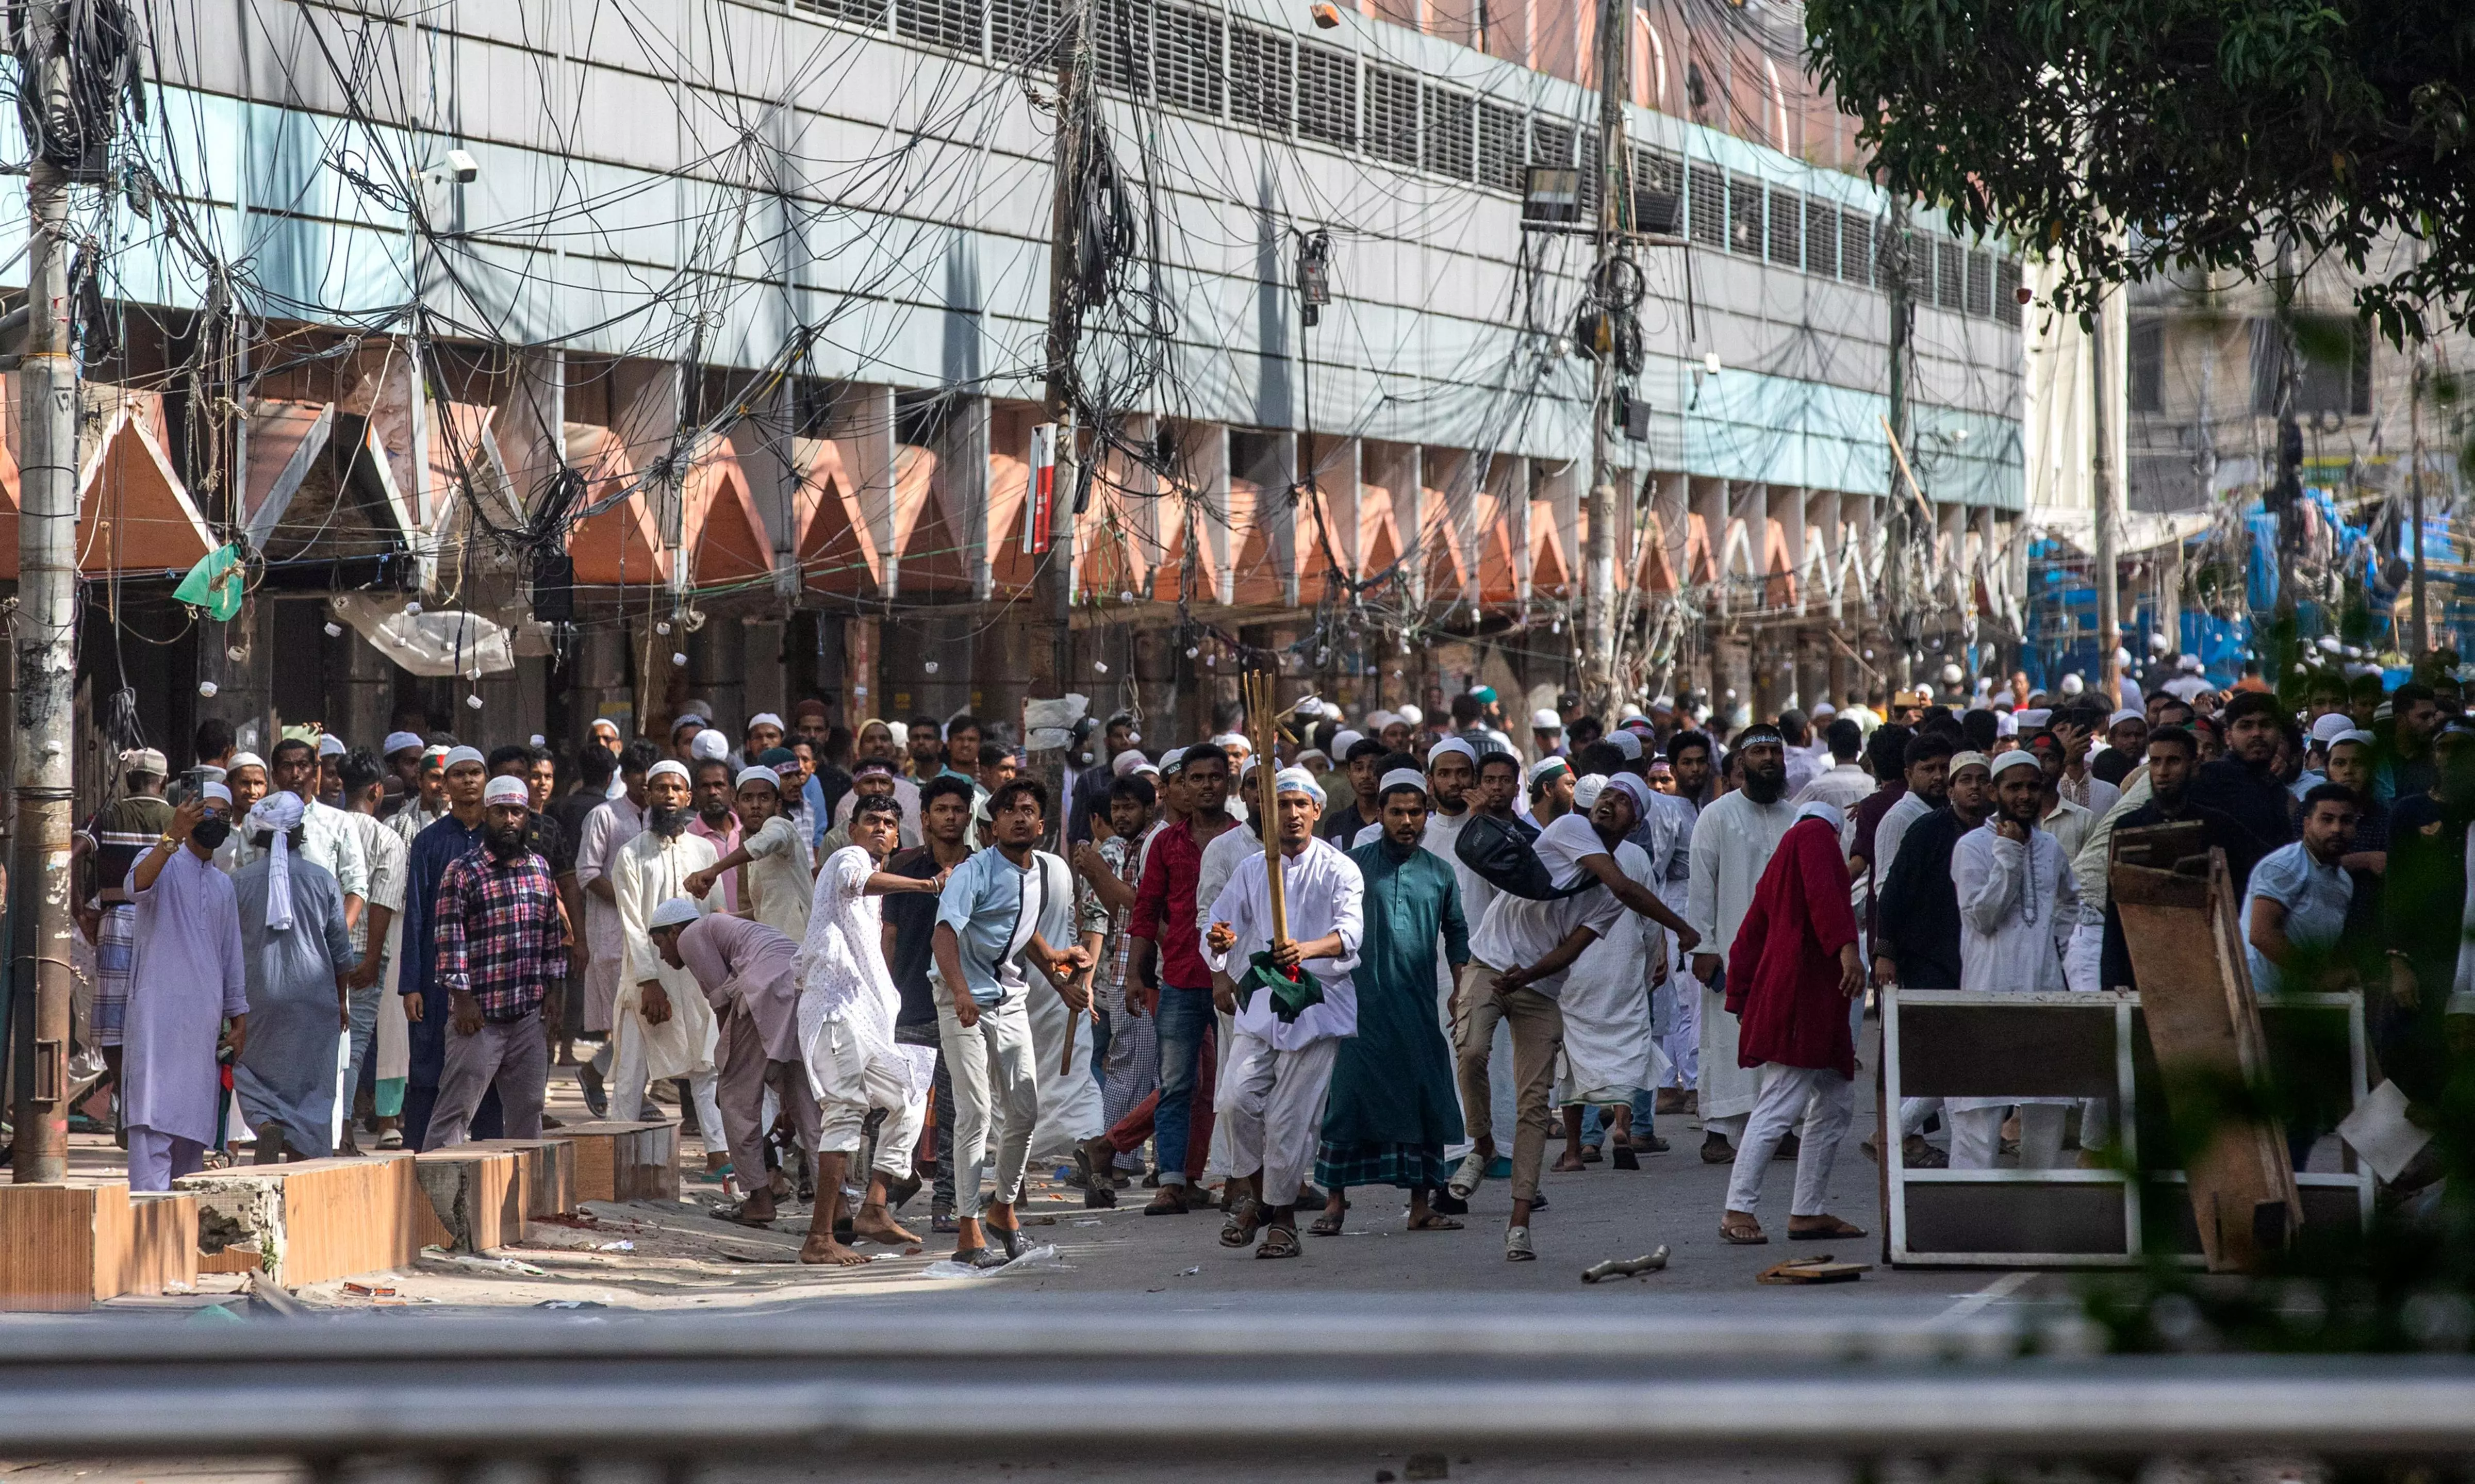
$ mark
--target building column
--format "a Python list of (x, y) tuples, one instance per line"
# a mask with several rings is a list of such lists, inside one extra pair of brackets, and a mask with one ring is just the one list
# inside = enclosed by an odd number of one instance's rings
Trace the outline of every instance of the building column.
[(830, 417), (830, 434), (840, 446), (846, 473), (855, 484), (858, 503), (883, 565), (882, 596), (890, 601), (899, 596), (899, 548), (894, 492), (895, 408), (893, 387), (867, 383), (846, 383), (839, 389)]

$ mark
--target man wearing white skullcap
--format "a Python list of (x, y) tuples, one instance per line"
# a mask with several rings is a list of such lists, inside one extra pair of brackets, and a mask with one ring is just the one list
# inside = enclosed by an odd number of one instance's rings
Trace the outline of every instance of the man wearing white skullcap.
[(325, 1157), (333, 1150), (343, 1109), (338, 1105), (340, 1074), (347, 1060), (346, 979), (356, 964), (335, 876), (301, 855), (303, 802), (295, 792), (270, 791), (249, 813), (241, 825), (257, 855), (234, 874), (233, 886), (240, 922), (251, 1023), (246, 1044), (233, 1067), (233, 1088), (245, 1121), (257, 1131), (256, 1162), (274, 1163), (286, 1153), (301, 1157)]
[[(88, 1029), (111, 1074), (118, 1072), (130, 982), (134, 913), (125, 887), (126, 876), (141, 853), (156, 843), (171, 824), (175, 810), (163, 795), (169, 766), (161, 752), (145, 747), (121, 754), (121, 789), (72, 838), (71, 865), (86, 863), (91, 870), (94, 918), (80, 917), (96, 948), (96, 985), (88, 1014)], [(79, 871), (81, 906), (85, 906), (86, 871)]]
[[(1339, 1039), (1357, 1034), (1357, 997), (1350, 978), (1363, 936), (1363, 880), (1356, 863), (1313, 833), (1325, 798), (1320, 784), (1304, 768), (1287, 768), (1275, 773), (1266, 806), (1272, 812), (1285, 899), (1283, 915), (1272, 912), (1268, 871), (1250, 863), (1237, 870), (1210, 907), (1205, 961), (1236, 985), (1233, 991), (1216, 992), (1235, 1013), (1234, 1044), (1219, 1087), (1217, 1106), (1227, 1123), (1232, 1177), (1247, 1192), (1233, 1204), (1222, 1245), (1244, 1246), (1262, 1229), (1258, 1258), (1292, 1258), (1301, 1255), (1294, 1212), (1312, 1160)], [(1309, 975), (1321, 992), (1303, 1005), (1284, 997), (1273, 980), (1294, 983)]]
[(444, 1064), (434, 1108), (422, 1146), (426, 1151), (462, 1143), (486, 1090), (499, 1094), (505, 1138), (539, 1138), (549, 1057), (542, 1007), (552, 981), (563, 978), (569, 934), (550, 864), (525, 843), (531, 816), (529, 789), (519, 777), (502, 776), (487, 781), (481, 845), (451, 864), (440, 884), (433, 913), (438, 961), (436, 980), (448, 996)]
[[(644, 1094), (650, 1081), (685, 1077), (697, 1107), (710, 1174), (725, 1167), (728, 1145), (715, 1095), (718, 1022), (692, 974), (667, 965), (649, 939), (649, 920), (655, 909), (674, 898), (689, 897), (688, 877), (714, 865), (719, 857), (711, 840), (688, 828), (694, 815), (690, 769), (675, 760), (662, 760), (647, 771), (645, 828), (615, 856), (610, 875), (623, 936), (622, 969), (614, 1011), (615, 1069), (606, 1086), (611, 1119), (633, 1120), (652, 1107)], [(723, 911), (719, 888), (697, 899), (704, 912)], [(763, 1171), (736, 1172), (746, 1183), (762, 1181)]]
[(1565, 755), (1565, 748), (1562, 718), (1553, 708), (1542, 708), (1533, 712), (1532, 723), (1534, 750), (1538, 758)]
[(1322, 780), (1332, 803), (1319, 825), (1320, 836), (1345, 851), (1351, 848), (1358, 834), (1367, 827), (1381, 824), (1382, 813), (1377, 787), (1382, 762), (1388, 752), (1382, 741), (1344, 729), (1334, 738), (1334, 757), (1342, 765), (1339, 771)]
[(1733, 754), (1742, 759), (1744, 787), (1714, 800), (1699, 814), (1690, 838), (1688, 918), (1702, 941), (1690, 956), (1693, 977), (1700, 985), (1697, 1102), (1706, 1133), (1701, 1157), (1708, 1163), (1733, 1163), (1734, 1148), (1760, 1092), (1757, 1073), (1742, 1065), (1737, 1047), (1738, 1021), (1725, 1010), (1724, 964), (1765, 869), (1798, 814), (1786, 797), (1785, 741), (1777, 728), (1758, 722), (1737, 733)]
[[(1996, 810), (1989, 823), (1961, 837), (1953, 852), (1951, 874), (1960, 898), (1962, 990), (2015, 992), (2061, 992), (2068, 988), (2063, 959), (2079, 915), (2079, 898), (2070, 863), (2052, 837), (2037, 826), (2046, 780), (2034, 756), (2019, 750), (1991, 761)], [(2071, 1099), (1954, 1098), (1945, 1100), (1951, 1128), (1950, 1168), (1986, 1169), (1994, 1166), (2006, 1109), (2017, 1106), (2021, 1120), (2020, 1159), (2022, 1168), (2052, 1168), (2059, 1163), (2064, 1110)]]
[(410, 787), (394, 811), (385, 816), (384, 822), (403, 839), (408, 847), (427, 826), (447, 815), (444, 787), (444, 762), (451, 748), (439, 745), (423, 748), (413, 759)]
[[(706, 896), (726, 873), (735, 871), (739, 914), (766, 924), (796, 944), (807, 935), (814, 876), (808, 864), (807, 848), (782, 803), (781, 778), (772, 769), (754, 766), (738, 772), (734, 794), (741, 838), (721, 853), (713, 866), (691, 874), (686, 883), (689, 897)], [(883, 760), (876, 760), (872, 772), (885, 777)]]
[[(440, 754), (441, 797), (447, 811), (414, 837), (407, 862), (396, 986), (406, 1020), (407, 1051), (402, 1134), (415, 1151), (423, 1147), (445, 1068), (450, 1012), (448, 990), (438, 982), (436, 903), (439, 887), (450, 865), (481, 844), (485, 824), (486, 762), (478, 748), (458, 745)], [(473, 1138), (497, 1138), (503, 1133), (498, 1106), (486, 1103), (469, 1131)]]
[(745, 766), (756, 766), (767, 750), (784, 745), (787, 733), (781, 718), (772, 712), (760, 712), (749, 718), (744, 730), (744, 744), (739, 761)]
[(222, 1107), (216, 1043), (227, 1020), (233, 1044), (246, 1048), (249, 1007), (244, 949), (233, 882), (211, 864), (213, 849), (229, 827), (230, 791), (222, 782), (208, 782), (172, 812), (168, 825), (135, 861), (124, 879), (132, 912), (130, 992), (120, 1062), (122, 1115), (129, 1138), (129, 1187), (135, 1191), (167, 1191), (175, 1178), (201, 1170), (206, 1148), (219, 1142)]

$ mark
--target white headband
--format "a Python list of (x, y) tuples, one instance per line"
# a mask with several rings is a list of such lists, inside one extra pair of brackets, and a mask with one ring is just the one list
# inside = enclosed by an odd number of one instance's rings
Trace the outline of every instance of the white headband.
[(1288, 767), (1276, 772), (1273, 782), (1275, 795), (1282, 793), (1299, 793), (1311, 798), (1320, 807), (1326, 800), (1325, 791), (1311, 772), (1301, 767)]

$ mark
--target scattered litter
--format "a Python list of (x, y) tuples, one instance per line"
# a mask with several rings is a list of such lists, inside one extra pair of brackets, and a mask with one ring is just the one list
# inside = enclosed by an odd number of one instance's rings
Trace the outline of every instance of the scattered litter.
[(491, 1272), (510, 1273), (529, 1277), (549, 1277), (548, 1272), (531, 1264), (505, 1257), (493, 1257), (451, 1253), (432, 1245), (422, 1247), (420, 1255), (426, 1259), (456, 1266)]
[(354, 1296), (374, 1298), (397, 1296), (398, 1290), (391, 1286), (372, 1286), (347, 1280), (342, 1286), (344, 1292)]
[(593, 1250), (599, 1252), (633, 1253), (635, 1245), (630, 1239), (596, 1244)]
[[(1053, 1245), (1045, 1244), (1026, 1250), (1018, 1256), (998, 1267), (981, 1269), (944, 1258), (922, 1269), (923, 1276), (935, 1278), (983, 1278), (1031, 1269), (1065, 1270), (1068, 1265), (1061, 1261)], [(893, 1253), (877, 1253), (874, 1258), (891, 1259)]]
[(1838, 1262), (1826, 1253), (1817, 1256), (1789, 1259), (1762, 1271), (1756, 1277), (1757, 1284), (1803, 1285), (1857, 1281), (1860, 1274), (1872, 1270), (1872, 1264)]
[(1200, 1266), (1194, 1266), (1181, 1271), (1176, 1277), (1191, 1277), (1198, 1276), (1202, 1270)]
[(539, 1302), (532, 1306), (538, 1309), (557, 1310), (607, 1309), (607, 1304), (598, 1301), (568, 1299), (552, 1299)]
[(1097, 1219), (1073, 1220), (1070, 1225), (1080, 1228), (1094, 1228), (1104, 1226), (1103, 1222)]
[(1608, 1259), (1584, 1270), (1581, 1277), (1585, 1283), (1595, 1284), (1609, 1278), (1632, 1277), (1647, 1273), (1664, 1270), (1668, 1263), (1671, 1249), (1662, 1244), (1649, 1253), (1626, 1259)]

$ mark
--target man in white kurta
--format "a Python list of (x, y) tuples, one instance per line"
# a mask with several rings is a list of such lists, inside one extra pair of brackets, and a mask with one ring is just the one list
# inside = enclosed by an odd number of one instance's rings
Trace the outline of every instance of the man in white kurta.
[[(1295, 1213), (1301, 1185), (1311, 1164), (1339, 1039), (1357, 1034), (1356, 995), (1350, 978), (1363, 937), (1363, 879), (1355, 862), (1313, 833), (1325, 798), (1319, 783), (1304, 768), (1288, 768), (1275, 777), (1273, 808), (1280, 847), (1287, 935), (1274, 940), (1267, 870), (1255, 861), (1241, 864), (1213, 901), (1204, 943), (1208, 964), (1238, 984), (1236, 993), (1214, 993), (1235, 1009), (1235, 1042), (1214, 1102), (1229, 1131), (1233, 1178), (1243, 1181), (1250, 1195), (1234, 1204), (1223, 1245), (1245, 1246), (1259, 1221), (1264, 1228), (1258, 1257), (1299, 1256)], [(1321, 999), (1285, 1019), (1273, 989), (1250, 984), (1252, 958), (1268, 950), (1275, 967), (1311, 973), (1321, 985)]]
[(212, 852), (194, 832), (211, 812), (220, 827), (232, 798), (224, 784), (209, 782), (175, 811), (170, 830), (139, 856), (124, 885), (134, 908), (131, 985), (123, 1048), (123, 1111), (129, 1138), (129, 1188), (138, 1191), (168, 1191), (173, 1179), (201, 1169), (205, 1149), (216, 1142), (222, 1103), (216, 1041), (229, 1019), (236, 1047), (245, 1041), (248, 1000), (238, 912), (232, 880), (211, 864)]
[[(623, 1121), (639, 1118), (649, 1082), (684, 1076), (689, 1080), (711, 1168), (718, 1168), (728, 1145), (716, 1099), (718, 1023), (692, 973), (670, 967), (649, 939), (649, 921), (662, 902), (687, 895), (686, 877), (713, 865), (717, 857), (711, 841), (687, 830), (690, 786), (685, 766), (665, 759), (647, 773), (648, 826), (619, 850), (610, 873), (623, 933), (622, 966), (614, 1012), (615, 1071), (608, 1085), (609, 1117)], [(698, 902), (705, 911), (721, 911), (723, 903), (718, 888)], [(760, 1172), (740, 1172), (744, 1180), (762, 1179)]]
[(1701, 1156), (1706, 1163), (1733, 1163), (1734, 1149), (1759, 1092), (1758, 1070), (1739, 1066), (1737, 1020), (1727, 1012), (1722, 956), (1733, 941), (1758, 884), (1781, 838), (1796, 821), (1797, 808), (1786, 798), (1783, 740), (1776, 728), (1758, 724), (1738, 735), (1737, 751), (1742, 755), (1745, 786), (1719, 798), (1702, 811), (1691, 837), (1687, 919), (1702, 938), (1692, 959), (1695, 979), (1702, 985), (1697, 1100), (1706, 1135)]
[[(2045, 783), (2034, 754), (2016, 750), (1993, 760), (1996, 811), (1986, 823), (1959, 837), (1950, 866), (1960, 912), (1961, 989), (1973, 991), (2060, 992), (2068, 988), (2064, 956), (2079, 917), (2078, 893), (2069, 859), (2051, 835), (2038, 826)], [(1951, 1098), (1944, 1102), (1951, 1126), (1950, 1169), (1994, 1168), (2005, 1111), (2016, 1106), (2021, 1118), (2020, 1161), (2022, 1168), (2052, 1168), (2059, 1164), (2065, 1110), (2074, 1099)]]
[(622, 753), (617, 779), (622, 791), (588, 813), (582, 822), (576, 857), (576, 875), (585, 901), (584, 935), (587, 963), (583, 978), (582, 1020), (586, 1034), (605, 1037), (601, 1050), (579, 1072), (579, 1081), (596, 1116), (606, 1116), (604, 1082), (612, 1067), (615, 1051), (614, 1013), (625, 954), (625, 937), (611, 874), (620, 851), (644, 829), (646, 770), (653, 761), (650, 745), (639, 742)]
[(880, 806), (863, 809), (850, 819), (855, 843), (829, 856), (818, 876), (798, 959), (798, 1036), (820, 1112), (818, 1204), (801, 1261), (853, 1266), (868, 1259), (833, 1239), (833, 1221), (845, 1163), (861, 1149), (864, 1123), (872, 1108), (885, 1110), (866, 1200), (853, 1218), (854, 1236), (896, 1245), (917, 1241), (888, 1210), (888, 1183), (909, 1178), (936, 1069), (936, 1048), (897, 1043), (894, 1033), (901, 999), (883, 956), (882, 894), (890, 890), (940, 892), (943, 876), (921, 879), (884, 873), (881, 866), (899, 838), (896, 818)]

